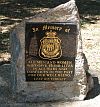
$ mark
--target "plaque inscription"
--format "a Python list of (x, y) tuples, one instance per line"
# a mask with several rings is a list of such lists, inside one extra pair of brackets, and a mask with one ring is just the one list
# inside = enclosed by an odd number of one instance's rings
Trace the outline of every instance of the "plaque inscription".
[(69, 81), (73, 80), (74, 76), (75, 66), (76, 48), (77, 29), (76, 25), (71, 23), (58, 23), (54, 22), (50, 23), (44, 23), (40, 22), (36, 23), (28, 22), (27, 24), (26, 22), (25, 35), (25, 67), (26, 81), (67, 81), (65, 80)]

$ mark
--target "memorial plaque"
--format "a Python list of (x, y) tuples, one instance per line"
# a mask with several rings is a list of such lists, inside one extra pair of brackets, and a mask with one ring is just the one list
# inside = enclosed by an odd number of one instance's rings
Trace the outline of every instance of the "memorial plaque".
[(26, 81), (67, 81), (72, 81), (74, 76), (75, 66), (76, 48), (77, 29), (77, 27), (75, 24), (71, 23), (62, 23), (54, 22), (50, 23), (46, 22), (42, 23), (43, 22), (39, 22), (31, 23), (33, 22), (28, 22), (27, 24), (26, 22), (25, 37), (25, 65)]

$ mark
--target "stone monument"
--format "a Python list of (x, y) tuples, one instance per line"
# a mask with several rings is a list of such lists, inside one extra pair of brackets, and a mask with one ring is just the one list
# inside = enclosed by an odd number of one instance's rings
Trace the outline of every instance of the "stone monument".
[(11, 64), (11, 75), (12, 79), (11, 86), (12, 97), (16, 102), (21, 103), (32, 103), (37, 102), (58, 101), (68, 101), (83, 100), (86, 96), (86, 95), (89, 90), (89, 84), (87, 80), (88, 66), (86, 62), (85, 61), (82, 49), (82, 41), (80, 33), (80, 24), (78, 11), (74, 0), (70, 0), (66, 3), (58, 6), (52, 9), (50, 9), (45, 12), (40, 13), (30, 18), (25, 20), (17, 26), (16, 27), (11, 34), (11, 53), (12, 57)]

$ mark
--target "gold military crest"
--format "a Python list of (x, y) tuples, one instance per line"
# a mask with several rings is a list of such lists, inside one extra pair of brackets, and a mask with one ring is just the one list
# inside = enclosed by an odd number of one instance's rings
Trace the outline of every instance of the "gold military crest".
[(61, 57), (62, 53), (61, 44), (61, 40), (57, 37), (57, 33), (53, 31), (49, 31), (51, 32), (46, 32), (45, 35), (47, 35), (40, 40), (41, 43), (39, 51), (39, 56), (43, 59), (49, 59), (50, 60), (55, 59), (59, 59)]

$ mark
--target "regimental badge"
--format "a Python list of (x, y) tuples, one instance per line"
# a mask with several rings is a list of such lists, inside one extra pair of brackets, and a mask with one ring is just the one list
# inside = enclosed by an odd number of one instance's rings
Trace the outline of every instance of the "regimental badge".
[(47, 35), (40, 40), (41, 43), (39, 51), (39, 56), (43, 59), (49, 59), (50, 60), (55, 59), (59, 59), (61, 57), (62, 53), (61, 44), (61, 40), (57, 37), (57, 33), (53, 31), (49, 31), (51, 32), (46, 32), (45, 35)]

